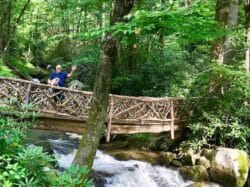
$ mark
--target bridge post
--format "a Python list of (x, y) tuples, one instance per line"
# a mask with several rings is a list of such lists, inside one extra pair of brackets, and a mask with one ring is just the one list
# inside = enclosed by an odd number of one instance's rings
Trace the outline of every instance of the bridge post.
[(246, 54), (245, 67), (247, 72), (250, 72), (250, 49), (249, 48), (246, 52)]
[(29, 84), (28, 83), (27, 88), (25, 95), (24, 103), (27, 104), (29, 103), (29, 99), (31, 90), (31, 84)]
[(110, 137), (112, 126), (112, 119), (113, 107), (114, 101), (113, 103), (113, 98), (114, 97), (110, 96), (109, 106), (108, 121), (106, 135), (106, 141), (108, 142), (110, 141)]
[(170, 127), (171, 135), (171, 139), (174, 139), (174, 125), (175, 121), (173, 120), (175, 120), (174, 109), (174, 100), (171, 100), (171, 129)]

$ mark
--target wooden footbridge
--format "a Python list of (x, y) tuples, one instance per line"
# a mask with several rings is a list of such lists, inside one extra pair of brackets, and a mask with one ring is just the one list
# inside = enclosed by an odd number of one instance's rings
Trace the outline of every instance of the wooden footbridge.
[[(0, 101), (5, 102), (15, 98), (19, 104), (32, 104), (33, 108), (32, 110), (39, 112), (40, 119), (36, 128), (80, 133), (86, 124), (91, 103), (92, 92), (73, 90), (68, 88), (54, 87), (47, 85), (24, 80), (0, 77)], [(181, 127), (178, 108), (182, 100), (175, 98), (163, 98), (141, 97), (134, 97), (114, 95), (110, 94), (109, 109), (107, 117), (106, 132), (108, 141), (111, 134), (153, 133), (158, 133), (167, 131), (171, 132), (171, 138), (174, 138), (174, 132)]]

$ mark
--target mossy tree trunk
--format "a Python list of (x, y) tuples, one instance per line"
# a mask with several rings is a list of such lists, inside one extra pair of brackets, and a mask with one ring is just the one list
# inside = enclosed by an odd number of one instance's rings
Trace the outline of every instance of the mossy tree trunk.
[(229, 31), (229, 34), (227, 34), (223, 36), (218, 40), (216, 42), (214, 46), (214, 57), (217, 63), (220, 64), (232, 64), (235, 53), (235, 51), (233, 45), (235, 42), (235, 38), (233, 34), (233, 32), (237, 26), (238, 12), (238, 0), (217, 0), (216, 11), (216, 20), (220, 29)]
[[(118, 41), (119, 43), (119, 38), (106, 33), (102, 44), (101, 55), (101, 60), (97, 71), (94, 88), (93, 95), (89, 117), (86, 127), (83, 131), (82, 135), (82, 139), (76, 156), (74, 160), (74, 163), (81, 166), (86, 165), (90, 168), (92, 168), (93, 161), (99, 144), (100, 138), (102, 137), (106, 118), (109, 100), (109, 95), (111, 83), (112, 72), (112, 68), (116, 60)], [(110, 19), (110, 24), (112, 25), (116, 23), (125, 21), (124, 17), (130, 12), (133, 7), (135, 0), (116, 0), (115, 3), (113, 13)]]

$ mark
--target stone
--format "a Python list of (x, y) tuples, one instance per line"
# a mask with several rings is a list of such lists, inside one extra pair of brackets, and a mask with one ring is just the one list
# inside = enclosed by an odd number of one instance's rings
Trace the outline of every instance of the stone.
[(131, 159), (131, 156), (129, 154), (125, 153), (117, 153), (113, 155), (115, 159), (116, 157), (117, 160), (121, 160), (126, 161)]
[(190, 149), (188, 150), (184, 153), (182, 159), (181, 157), (181, 161), (183, 164), (184, 165), (194, 166), (195, 164), (196, 159), (200, 156), (196, 155), (192, 149)]
[(202, 156), (197, 159), (196, 160), (195, 164), (198, 165), (203, 165), (206, 169), (210, 167), (210, 161), (205, 158), (207, 157)]
[(159, 156), (158, 163), (159, 161), (159, 164), (168, 166), (169, 165), (170, 165), (174, 158), (175, 157), (173, 153), (169, 152), (161, 152)]
[(81, 90), (83, 89), (84, 85), (83, 83), (77, 80), (74, 80), (72, 81), (68, 84), (70, 89)]
[(209, 176), (205, 167), (201, 165), (196, 165), (198, 166), (184, 166), (180, 168), (180, 171), (179, 169), (181, 175), (186, 179), (194, 181), (205, 181), (209, 180)]
[(178, 167), (182, 167), (183, 166), (182, 162), (181, 162), (177, 160), (173, 160), (171, 164), (172, 165)]
[(239, 150), (235, 149), (223, 148), (218, 148), (214, 151), (213, 158), (211, 164), (210, 173), (211, 179), (216, 182), (220, 183), (228, 187), (243, 187), (247, 180), (249, 168), (248, 163), (248, 156), (246, 152)]
[(202, 149), (200, 155), (205, 157), (206, 159), (211, 160), (212, 160), (213, 156), (213, 150), (211, 149)]
[(200, 182), (194, 182), (194, 183), (188, 186), (189, 187), (211, 187), (211, 184), (210, 183)]

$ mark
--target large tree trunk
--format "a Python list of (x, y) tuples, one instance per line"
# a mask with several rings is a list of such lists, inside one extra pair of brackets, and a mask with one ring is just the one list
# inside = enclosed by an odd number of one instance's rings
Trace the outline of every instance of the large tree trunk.
[(232, 64), (235, 53), (235, 51), (233, 45), (235, 41), (235, 37), (233, 36), (233, 32), (237, 26), (238, 12), (238, 0), (217, 0), (216, 11), (216, 18), (218, 25), (220, 29), (229, 31), (230, 33), (226, 35), (221, 37), (215, 44), (214, 49), (214, 57), (218, 64)]
[(245, 0), (245, 16), (246, 24), (245, 22), (246, 28), (246, 44), (247, 48), (246, 53), (246, 68), (247, 72), (250, 72), (250, 0)]
[[(116, 57), (117, 53), (117, 47), (119, 40), (117, 37), (115, 37), (108, 33), (106, 33), (102, 46), (101, 53), (101, 61), (97, 71), (94, 89), (93, 95), (89, 117), (86, 127), (83, 131), (82, 138), (77, 154), (74, 160), (74, 163), (81, 166), (86, 165), (91, 169), (93, 162), (99, 143), (101, 136), (102, 138), (105, 121), (107, 116), (107, 112), (109, 100), (109, 95), (110, 87), (111, 83), (112, 67), (115, 62)], [(113, 13), (110, 19), (110, 24), (112, 25), (118, 22), (126, 21), (123, 18), (129, 13), (133, 6), (135, 0), (116, 0)]]

